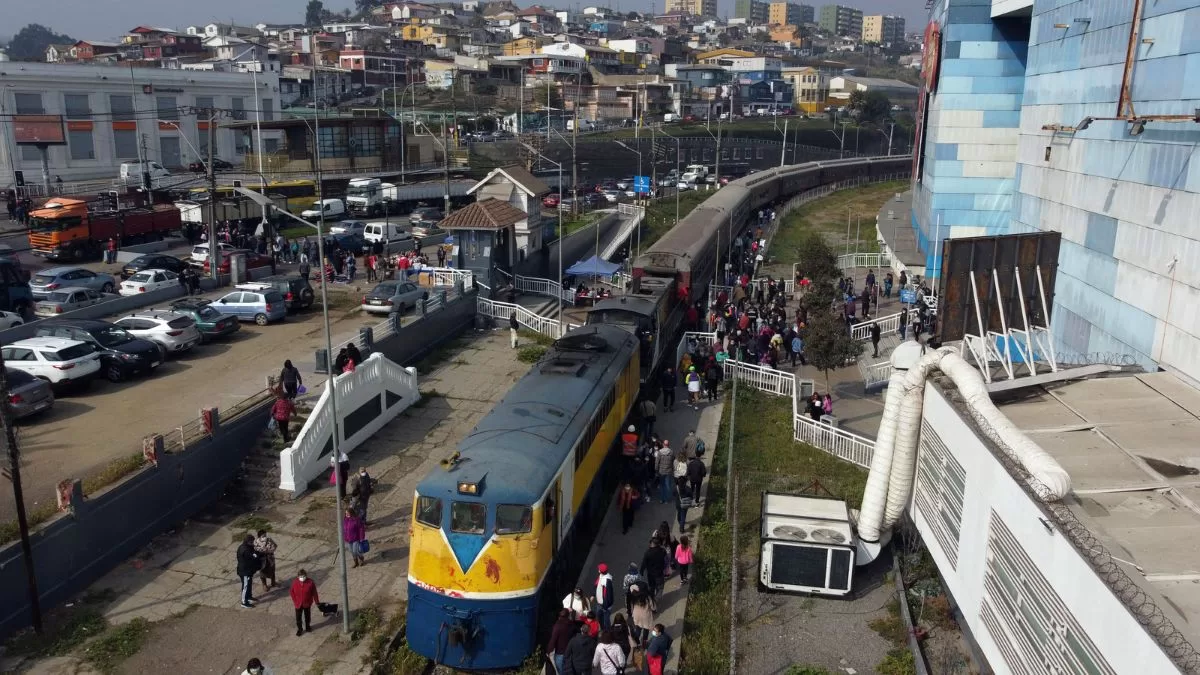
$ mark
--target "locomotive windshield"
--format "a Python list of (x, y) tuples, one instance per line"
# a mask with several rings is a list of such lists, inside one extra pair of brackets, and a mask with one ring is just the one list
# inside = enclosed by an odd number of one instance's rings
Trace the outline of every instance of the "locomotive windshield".
[(456, 533), (479, 534), (484, 534), (486, 530), (486, 521), (487, 509), (486, 504), (456, 501), (451, 504), (451, 531)]

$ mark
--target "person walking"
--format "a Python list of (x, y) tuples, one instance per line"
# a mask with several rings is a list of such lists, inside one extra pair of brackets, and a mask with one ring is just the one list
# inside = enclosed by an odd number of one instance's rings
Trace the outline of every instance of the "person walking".
[(707, 474), (707, 469), (700, 457), (695, 456), (688, 460), (686, 473), (695, 505), (699, 506), (702, 502), (701, 495), (701, 488), (703, 481)]
[(108, 264), (113, 264), (116, 260), (118, 245), (116, 238), (114, 237), (109, 239), (106, 253), (105, 262)]
[(511, 349), (517, 349), (518, 345), (518, 334), (520, 325), (514, 313), (510, 315), (509, 321)]
[(610, 615), (614, 600), (613, 577), (609, 573), (608, 566), (601, 562), (598, 566), (598, 574), (595, 584), (595, 597), (593, 608), (601, 629), (608, 629), (610, 624)]
[(879, 356), (879, 346), (881, 335), (881, 333), (878, 321), (876, 321), (871, 324), (869, 331), (870, 331), (870, 338), (873, 348), (873, 357), (876, 358)]
[(345, 494), (345, 489), (348, 479), (350, 464), (348, 456), (344, 451), (339, 449), (338, 455), (331, 454), (331, 465), (333, 465), (333, 474), (331, 477), (331, 482), (335, 483), (344, 498)]
[(634, 626), (634, 639), (640, 646), (645, 647), (647, 637), (653, 627), (654, 618), (657, 607), (654, 599), (646, 586), (635, 584), (631, 589), (631, 615)]
[(365, 466), (360, 466), (358, 473), (350, 480), (350, 495), (352, 499), (352, 507), (362, 520), (365, 526), (368, 522), (368, 511), (369, 501), (374, 491), (375, 481), (369, 474)]
[(643, 425), (643, 438), (649, 439), (652, 435), (657, 417), (656, 413), (657, 409), (653, 399), (648, 397), (642, 399), (639, 404), (638, 411), (642, 419)]
[(319, 603), (319, 595), (315, 582), (309, 578), (305, 569), (300, 569), (297, 576), (293, 581), (290, 588), (290, 596), (293, 602), (295, 611), (296, 635), (298, 636), (311, 631), (311, 609), (314, 604)]
[(672, 644), (672, 639), (667, 634), (665, 628), (662, 624), (655, 624), (652, 628), (649, 642), (646, 649), (647, 669), (648, 675), (665, 675), (665, 666)]
[(675, 550), (675, 560), (679, 570), (681, 583), (688, 583), (690, 565), (694, 562), (694, 553), (690, 545), (690, 538), (686, 535), (681, 535)]
[(554, 664), (555, 672), (561, 675), (564, 670), (564, 662), (566, 650), (572, 637), (577, 631), (575, 622), (571, 620), (570, 610), (564, 608), (559, 611), (557, 620), (552, 628), (546, 652)]
[(254, 574), (261, 568), (261, 561), (254, 549), (254, 535), (246, 534), (236, 552), (236, 571), (241, 581), (241, 606), (245, 608), (253, 608), (256, 601), (252, 594), (253, 580)]
[(366, 552), (366, 529), (362, 519), (357, 516), (352, 509), (346, 509), (343, 520), (343, 537), (355, 568), (365, 564), (364, 557)]
[(626, 657), (624, 652), (615, 640), (611, 630), (603, 630), (600, 635), (599, 642), (594, 653), (592, 664), (593, 668), (599, 667), (601, 675), (624, 675), (626, 666)]
[(364, 260), (368, 282), (374, 282), (377, 278), (377, 256), (373, 253), (369, 253)]
[(279, 376), (279, 380), (287, 399), (294, 399), (297, 397), (299, 388), (303, 383), (300, 371), (294, 366), (290, 360), (285, 360)]
[(298, 272), (302, 279), (307, 282), (310, 279), (311, 269), (307, 254), (303, 254), (298, 268)]
[(667, 551), (663, 547), (663, 542), (657, 536), (651, 540), (650, 546), (643, 555), (640, 571), (647, 581), (649, 595), (656, 597), (660, 594), (665, 582), (665, 576), (667, 565)]
[(689, 402), (694, 409), (698, 409), (699, 400), (701, 389), (701, 378), (694, 365), (690, 365), (685, 379)]
[(244, 671), (242, 671), (241, 675), (273, 675), (272, 671), (264, 666), (260, 659), (256, 658), (250, 658)]
[(660, 503), (665, 504), (672, 499), (674, 490), (673, 477), (674, 470), (672, 453), (668, 444), (665, 440), (663, 444), (654, 455), (656, 478), (658, 482)]
[(613, 636), (614, 641), (622, 650), (628, 662), (632, 647), (630, 628), (624, 614), (619, 613), (614, 616), (610, 630)]
[(564, 656), (562, 669), (559, 675), (592, 675), (592, 664), (595, 653), (597, 642), (596, 638), (591, 636), (589, 626), (581, 625), (578, 632), (568, 643)]
[(265, 591), (269, 591), (276, 585), (275, 572), (275, 553), (277, 549), (277, 543), (269, 537), (266, 529), (259, 529), (253, 545), (262, 564), (259, 571), (260, 577)]
[(563, 598), (562, 604), (563, 608), (569, 610), (573, 621), (581, 621), (591, 607), (588, 599), (584, 594), (581, 588), (577, 587)]
[(662, 389), (663, 403), (663, 410), (669, 412), (673, 411), (678, 381), (674, 368), (670, 365), (666, 365), (660, 375), (660, 388)]
[(623, 579), (623, 590), (625, 597), (625, 605), (626, 613), (630, 613), (632, 609), (631, 596), (631, 590), (634, 585), (640, 584), (642, 588), (646, 587), (647, 583), (644, 577), (640, 574), (638, 564), (630, 561), (627, 572)]
[[(686, 520), (688, 511), (693, 505), (693, 498), (690, 486), (686, 480), (679, 480), (676, 484), (675, 499), (677, 514), (677, 520), (681, 536), (686, 530)], [(686, 464), (684, 468), (686, 472)]]
[(276, 395), (277, 397), (271, 409), (271, 417), (275, 424), (285, 444), (290, 444), (289, 422), (297, 413), (294, 404), (287, 394), (285, 390), (279, 390)]
[(908, 312), (907, 307), (904, 307), (900, 313), (898, 324), (898, 331), (901, 342), (906, 341), (906, 333), (908, 325)]

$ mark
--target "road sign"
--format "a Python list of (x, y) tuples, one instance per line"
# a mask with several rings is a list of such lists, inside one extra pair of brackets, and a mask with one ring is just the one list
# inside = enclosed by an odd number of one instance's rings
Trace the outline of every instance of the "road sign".
[(651, 193), (651, 182), (649, 176), (634, 176), (634, 188), (636, 193)]
[(911, 289), (902, 289), (899, 293), (899, 297), (902, 304), (915, 304), (917, 297), (916, 291)]

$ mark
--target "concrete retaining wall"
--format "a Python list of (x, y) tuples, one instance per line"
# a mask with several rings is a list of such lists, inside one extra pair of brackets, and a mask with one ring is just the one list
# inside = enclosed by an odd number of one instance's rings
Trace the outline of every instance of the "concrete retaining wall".
[(372, 351), (381, 353), (392, 361), (404, 366), (412, 366), (444, 342), (455, 339), (462, 331), (473, 325), (477, 308), (477, 294), (469, 290), (440, 308), (427, 314), (419, 319), (402, 327), (394, 334), (373, 344)]
[[(161, 455), (157, 467), (150, 466), (101, 493), (84, 499), (76, 482), (71, 510), (38, 527), (31, 535), (38, 584), (43, 610), (75, 597), (162, 532), (187, 519), (217, 499), (237, 473), (246, 449), (255, 443), (265, 428), (272, 399), (266, 398), (244, 409), (230, 421), (218, 421), (212, 435), (200, 438), (181, 452)], [(30, 619), (25, 568), (19, 541), (0, 547), (0, 636), (6, 636), (28, 625)]]
[[(539, 253), (522, 261), (515, 266), (516, 274), (524, 276), (553, 279), (558, 279), (558, 250), (559, 242), (555, 241), (543, 247)], [(595, 226), (588, 226), (567, 236), (563, 241), (563, 261), (564, 269), (581, 260), (594, 255), (596, 237)], [(619, 215), (615, 212), (603, 217), (598, 226), (600, 230), (600, 247), (602, 252), (605, 245), (613, 236), (620, 221)]]

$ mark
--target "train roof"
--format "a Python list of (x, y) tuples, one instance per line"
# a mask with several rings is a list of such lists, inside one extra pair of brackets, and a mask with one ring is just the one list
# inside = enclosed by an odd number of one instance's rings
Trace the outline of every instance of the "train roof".
[(643, 297), (632, 295), (624, 295), (601, 300), (593, 305), (593, 310), (621, 310), (649, 316), (654, 314), (657, 306), (657, 295), (650, 295)]
[(453, 469), (436, 468), (417, 485), (417, 492), (426, 496), (454, 497), (460, 480), (483, 481), (482, 499), (490, 503), (533, 504), (540, 499), (620, 374), (637, 345), (635, 338), (626, 331), (612, 325), (590, 325), (575, 329), (559, 340), (546, 354), (479, 423), (458, 446), (462, 461)]

